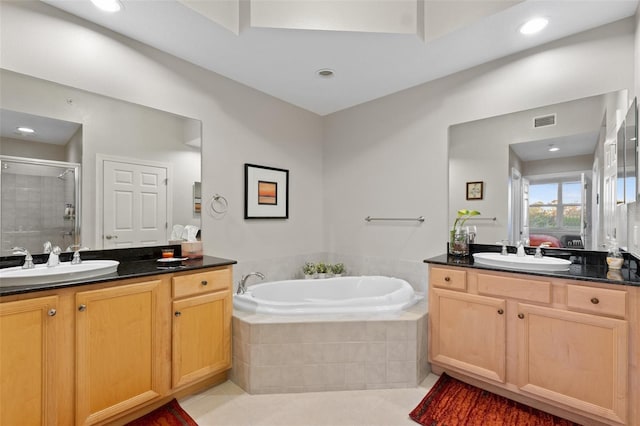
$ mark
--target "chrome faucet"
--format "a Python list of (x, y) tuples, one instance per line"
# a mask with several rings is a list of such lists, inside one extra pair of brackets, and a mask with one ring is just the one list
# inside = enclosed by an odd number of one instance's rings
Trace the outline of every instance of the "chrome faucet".
[(32, 256), (26, 248), (20, 247), (14, 247), (13, 249), (12, 247), (13, 254), (18, 255), (25, 255), (25, 261), (22, 266), (22, 269), (31, 269), (35, 268), (35, 265), (34, 265)]
[(251, 272), (251, 273), (244, 275), (238, 283), (237, 294), (244, 294), (246, 291), (246, 282), (249, 277), (253, 276), (257, 276), (261, 279), (264, 279), (265, 277), (262, 273), (258, 272)]
[(540, 246), (539, 245), (536, 249), (535, 253), (534, 258), (543, 258), (543, 255), (542, 250)]
[(81, 264), (82, 262), (79, 251), (81, 247), (81, 245), (79, 244), (76, 244), (68, 246), (66, 251), (70, 251), (73, 250), (74, 252), (71, 263), (72, 265)]
[(59, 265), (60, 263), (59, 256), (61, 252), (61, 248), (57, 246), (53, 246), (50, 252), (47, 263), (47, 267), (54, 267)]
[(50, 241), (46, 241), (43, 245), (43, 253), (48, 254), (46, 253), (51, 253), (52, 249), (52, 244)]

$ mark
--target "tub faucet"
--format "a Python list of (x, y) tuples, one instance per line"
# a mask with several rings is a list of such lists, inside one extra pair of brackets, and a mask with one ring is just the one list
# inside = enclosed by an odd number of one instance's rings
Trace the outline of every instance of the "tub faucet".
[(14, 247), (13, 249), (12, 247), (13, 254), (18, 255), (25, 255), (25, 261), (22, 266), (22, 269), (31, 269), (35, 268), (35, 265), (34, 265), (32, 256), (26, 248), (20, 247)]
[(47, 267), (54, 267), (59, 265), (60, 263), (59, 256), (61, 252), (61, 248), (57, 246), (53, 246), (50, 252), (47, 263)]
[(249, 277), (253, 276), (257, 276), (261, 279), (264, 279), (265, 277), (262, 273), (258, 272), (251, 272), (251, 273), (244, 275), (238, 283), (237, 294), (244, 294), (246, 291), (246, 282)]

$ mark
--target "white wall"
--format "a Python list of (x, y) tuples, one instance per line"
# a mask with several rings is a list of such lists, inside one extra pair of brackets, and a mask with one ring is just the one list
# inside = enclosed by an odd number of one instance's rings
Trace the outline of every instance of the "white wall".
[(64, 145), (51, 144), (24, 140), (11, 138), (0, 138), (0, 155), (27, 157), (41, 159), (59, 161), (67, 161)]
[[(0, 65), (6, 69), (201, 120), (202, 124), (202, 183), (204, 204), (217, 192), (227, 198), (230, 209), (225, 217), (215, 219), (203, 213), (203, 237), (205, 254), (245, 261), (320, 252), (323, 245), (322, 218), (322, 121), (320, 117), (163, 53), (36, 1), (4, 2), (0, 3)], [(243, 179), (243, 163), (261, 164), (290, 170), (290, 219), (273, 221), (247, 221), (243, 219), (244, 188)]]
[[(447, 217), (447, 128), (454, 124), (632, 87), (634, 83), (634, 19), (628, 19), (496, 61), (343, 111), (326, 117), (325, 157), (325, 224), (328, 252), (360, 254), (364, 258), (384, 259), (395, 264), (413, 264), (414, 272), (423, 259), (445, 252), (448, 228), (452, 225)], [(363, 219), (367, 215), (397, 217), (426, 216), (425, 224), (366, 224)]]

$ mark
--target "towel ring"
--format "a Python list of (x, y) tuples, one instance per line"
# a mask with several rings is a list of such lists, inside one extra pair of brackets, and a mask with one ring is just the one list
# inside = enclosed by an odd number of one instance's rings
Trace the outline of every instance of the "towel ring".
[(228, 202), (225, 197), (224, 197), (219, 194), (214, 194), (209, 203), (210, 211), (211, 209), (212, 216), (219, 215), (223, 215), (227, 213), (228, 209)]

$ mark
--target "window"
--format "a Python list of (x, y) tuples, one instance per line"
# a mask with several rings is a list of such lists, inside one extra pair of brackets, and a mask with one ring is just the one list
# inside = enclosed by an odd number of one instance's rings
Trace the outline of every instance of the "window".
[(579, 231), (581, 222), (582, 210), (581, 198), (582, 194), (581, 181), (561, 181), (559, 182), (549, 182), (531, 183), (529, 189), (529, 224), (530, 228), (540, 230), (566, 230)]

